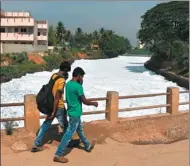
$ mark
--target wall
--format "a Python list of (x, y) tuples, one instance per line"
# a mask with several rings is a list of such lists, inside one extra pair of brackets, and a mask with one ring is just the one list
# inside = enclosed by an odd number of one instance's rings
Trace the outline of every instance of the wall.
[(35, 20), (34, 25), (34, 45), (37, 45), (37, 37), (38, 31), (37, 26), (37, 22)]
[(48, 47), (44, 45), (37, 46), (39, 45), (34, 46), (30, 44), (7, 44), (3, 43), (2, 46), (2, 53), (6, 53), (19, 52), (35, 52), (48, 51)]
[(3, 52), (3, 45), (0, 41), (0, 54), (4, 53)]

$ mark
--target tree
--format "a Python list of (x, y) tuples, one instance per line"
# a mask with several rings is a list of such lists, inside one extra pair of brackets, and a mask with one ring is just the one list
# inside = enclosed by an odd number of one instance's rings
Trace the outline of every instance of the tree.
[(92, 34), (93, 39), (93, 43), (96, 43), (97, 44), (99, 39), (99, 35), (97, 30), (95, 30)]
[(75, 41), (78, 47), (83, 47), (83, 32), (81, 28), (79, 27), (78, 27), (75, 33), (75, 38), (74, 36), (75, 40)]
[(53, 47), (56, 43), (56, 33), (53, 25), (51, 25), (49, 26), (48, 35), (48, 45), (52, 46), (53, 44)]
[(99, 42), (100, 47), (106, 56), (111, 58), (113, 57), (117, 57), (115, 56), (121, 55), (125, 53), (126, 53), (127, 49), (126, 45), (125, 38), (117, 35), (116, 34), (112, 34), (112, 35), (108, 33), (110, 36), (105, 37), (107, 38), (102, 38)]
[(125, 42), (126, 48), (127, 51), (131, 50), (132, 47), (130, 42), (128, 38), (125, 38)]
[(57, 25), (56, 31), (57, 43), (63, 45), (64, 39), (65, 41), (65, 36), (66, 32), (65, 28), (62, 22), (60, 20)]
[(70, 42), (72, 39), (72, 35), (70, 30), (68, 30), (65, 35), (65, 41)]
[(105, 33), (105, 29), (103, 28), (100, 29), (100, 34), (103, 35)]
[(81, 36), (83, 32), (81, 28), (79, 27), (78, 26), (76, 33), (76, 35), (80, 36), (80, 34)]
[(180, 40), (183, 42), (188, 42), (189, 44), (189, 2), (187, 1), (170, 1), (172, 2), (163, 3), (159, 4), (146, 12), (142, 17), (141, 28), (138, 33), (138, 37), (142, 43), (145, 43), (154, 54), (159, 55), (168, 60), (172, 58), (172, 46), (175, 42)]

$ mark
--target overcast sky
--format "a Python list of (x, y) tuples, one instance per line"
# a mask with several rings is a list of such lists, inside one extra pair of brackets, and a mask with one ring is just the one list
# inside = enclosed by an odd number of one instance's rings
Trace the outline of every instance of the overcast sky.
[(77, 27), (81, 27), (85, 32), (91, 32), (102, 27), (106, 29), (111, 29), (115, 31), (115, 32), (128, 38), (133, 45), (137, 45), (136, 33), (140, 28), (141, 16), (149, 9), (150, 9), (160, 2), (156, 1), (122, 1), (118, 2), (114, 1), (103, 1), (105, 2), (97, 1), (88, 2), (86, 1), (70, 1), (72, 2), (64, 1), (45, 1), (47, 2), (39, 1), (32, 1), (28, 2), (18, 1), (16, 2), (10, 1), (5, 2), (4, 0), (1, 4), (1, 8), (6, 11), (29, 11), (36, 20), (48, 20), (49, 24), (55, 24), (59, 21), (62, 21), (67, 29), (74, 31)]

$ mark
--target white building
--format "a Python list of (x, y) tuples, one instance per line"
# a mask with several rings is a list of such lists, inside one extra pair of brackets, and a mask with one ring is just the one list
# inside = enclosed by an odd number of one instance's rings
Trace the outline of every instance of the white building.
[(1, 53), (21, 52), (23, 51), (27, 52), (46, 51), (48, 50), (48, 22), (46, 21), (36, 21), (29, 12), (6, 12), (2, 10), (1, 11), (0, 16), (1, 16), (0, 37), (0, 43), (1, 47), (0, 48)]

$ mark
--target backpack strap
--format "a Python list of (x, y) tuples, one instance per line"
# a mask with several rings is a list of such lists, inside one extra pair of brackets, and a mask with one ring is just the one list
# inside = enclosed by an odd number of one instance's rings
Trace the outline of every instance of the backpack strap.
[(50, 85), (51, 83), (52, 89), (56, 81), (60, 78), (64, 78), (64, 77), (59, 75), (57, 76), (53, 79), (53, 75), (55, 74), (53, 74), (49, 82)]
[(51, 77), (49, 81), (49, 83), (52, 79), (53, 81), (53, 76), (58, 73), (54, 73)]

